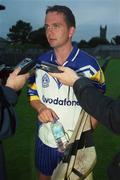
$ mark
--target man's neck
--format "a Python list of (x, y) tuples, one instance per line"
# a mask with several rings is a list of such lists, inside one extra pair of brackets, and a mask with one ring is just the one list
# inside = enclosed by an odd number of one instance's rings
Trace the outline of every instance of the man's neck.
[(70, 54), (73, 48), (72, 44), (71, 44), (57, 48), (54, 49), (57, 60), (57, 62), (59, 65), (63, 65), (66, 60)]

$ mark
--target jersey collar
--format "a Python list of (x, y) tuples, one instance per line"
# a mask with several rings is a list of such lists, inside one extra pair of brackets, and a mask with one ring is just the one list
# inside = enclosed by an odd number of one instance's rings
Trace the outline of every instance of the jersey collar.
[[(64, 66), (71, 62), (73, 62), (76, 58), (80, 50), (79, 49), (77, 46), (77, 43), (73, 42), (75, 43), (72, 43), (73, 47), (73, 49), (68, 57), (63, 65)], [(55, 64), (57, 64), (56, 56), (54, 50), (52, 50), (51, 55), (50, 61)]]

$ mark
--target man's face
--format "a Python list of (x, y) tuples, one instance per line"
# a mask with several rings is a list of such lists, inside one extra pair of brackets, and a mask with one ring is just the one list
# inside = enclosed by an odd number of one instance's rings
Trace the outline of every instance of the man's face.
[(62, 13), (54, 12), (48, 12), (48, 13), (45, 18), (45, 22), (46, 36), (51, 47), (56, 48), (63, 46), (69, 41), (71, 41), (71, 38), (74, 32), (74, 27), (72, 27), (68, 28), (67, 24), (66, 24), (64, 15)]

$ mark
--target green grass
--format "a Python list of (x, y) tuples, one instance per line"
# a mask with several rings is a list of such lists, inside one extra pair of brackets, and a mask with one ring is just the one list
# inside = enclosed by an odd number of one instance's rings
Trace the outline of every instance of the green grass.
[[(4, 141), (7, 168), (9, 180), (35, 180), (36, 178), (36, 171), (34, 165), (34, 149), (35, 127), (35, 121), (36, 115), (35, 113), (29, 105), (27, 101), (26, 92), (26, 88), (24, 88), (21, 95), (20, 96), (19, 101), (16, 108), (19, 118), (18, 127), (16, 133), (16, 135), (9, 139)], [(107, 180), (106, 171), (107, 173), (107, 168), (113, 157), (115, 153), (119, 151), (119, 143), (120, 137), (115, 135), (106, 128), (99, 124), (95, 131), (94, 132), (94, 140), (97, 153), (97, 162), (96, 166), (94, 170), (94, 180)], [(117, 60), (111, 60), (108, 66), (105, 74), (106, 78), (107, 90), (106, 94), (114, 98), (118, 97), (120, 94), (120, 85), (119, 80), (120, 72), (120, 61), (116, 59)]]

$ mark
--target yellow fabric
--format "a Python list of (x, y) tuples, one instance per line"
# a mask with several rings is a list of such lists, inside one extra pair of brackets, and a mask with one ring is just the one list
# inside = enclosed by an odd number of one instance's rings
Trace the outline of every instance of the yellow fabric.
[(36, 90), (37, 89), (36, 84), (37, 83), (32, 83), (34, 84), (28, 84), (28, 87), (34, 90)]
[(96, 81), (97, 81), (101, 84), (105, 82), (105, 78), (103, 73), (102, 70), (100, 70), (89, 79)]
[(38, 100), (40, 100), (39, 96), (35, 95), (37, 96), (29, 96), (29, 101)]

